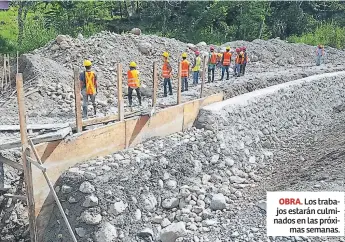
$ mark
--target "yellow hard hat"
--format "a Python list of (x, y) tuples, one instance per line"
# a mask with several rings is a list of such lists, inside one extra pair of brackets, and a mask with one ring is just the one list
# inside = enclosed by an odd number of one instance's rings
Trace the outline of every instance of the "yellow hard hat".
[(164, 57), (168, 58), (169, 57), (169, 53), (168, 52), (164, 52), (163, 55)]
[(182, 56), (182, 57), (187, 58), (187, 53), (183, 53)]
[(86, 67), (88, 67), (92, 65), (91, 61), (89, 60), (84, 60), (83, 65)]
[(228, 46), (227, 45), (226, 50), (230, 50), (230, 46)]
[(128, 66), (133, 67), (137, 67), (137, 64), (134, 62), (130, 62), (130, 65)]

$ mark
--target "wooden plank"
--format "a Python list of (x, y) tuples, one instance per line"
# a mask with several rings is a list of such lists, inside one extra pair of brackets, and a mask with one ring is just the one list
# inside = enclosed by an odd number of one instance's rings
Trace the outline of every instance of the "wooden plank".
[(25, 201), (25, 202), (27, 201), (27, 197), (22, 195), (18, 195), (10, 194), (7, 193), (2, 195), (5, 196), (3, 197), (10, 198), (18, 200)]
[(75, 109), (76, 124), (76, 128), (77, 132), (81, 132), (82, 130), (82, 122), (81, 103), (81, 92), (79, 76), (79, 72), (77, 67), (75, 67), (74, 70), (74, 83)]
[(19, 72), (19, 53), (17, 50), (17, 75)]
[[(33, 138), (32, 139), (35, 145), (40, 143), (53, 141), (58, 140), (60, 140), (67, 136), (72, 130), (71, 127), (67, 127), (52, 133), (49, 133), (37, 136)], [(6, 143), (0, 145), (0, 150), (11, 149), (15, 148), (19, 148), (21, 145), (21, 141), (17, 140), (12, 142)]]
[(180, 60), (178, 68), (178, 80), (177, 95), (177, 104), (179, 105), (181, 102), (181, 73), (182, 65)]
[(17, 94), (19, 114), (20, 128), (21, 132), (22, 152), (22, 158), (23, 162), (24, 174), (28, 204), (29, 225), (31, 242), (37, 242), (36, 218), (35, 215), (35, 204), (33, 191), (32, 174), (31, 165), (29, 161), (28, 163), (26, 158), (30, 153), (27, 148), (28, 146), (28, 140), (26, 122), (26, 115), (24, 95), (23, 84), (23, 77), (20, 72), (16, 77)]
[(4, 90), (4, 84), (6, 76), (6, 63), (5, 65), (6, 61), (5, 54), (3, 56), (3, 62), (4, 60), (3, 65), (3, 72), (1, 84), (1, 89)]
[(0, 160), (0, 191), (3, 191), (5, 187), (4, 186), (4, 169), (3, 164)]
[[(60, 176), (67, 169), (81, 161), (85, 161), (101, 156), (107, 155), (125, 148), (125, 122), (119, 122), (112, 124), (95, 129), (86, 131), (72, 135), (68, 140), (60, 140), (52, 142), (43, 143), (35, 146), (40, 158), (47, 169), (47, 172), (53, 184)], [(45, 205), (45, 201), (50, 191), (48, 187), (43, 187), (42, 184), (45, 180), (43, 175), (39, 169), (33, 166), (33, 180), (36, 205), (35, 212), (37, 216), (43, 205), (49, 207), (49, 202)], [(54, 200), (50, 201), (54, 204)]]
[(157, 64), (155, 61), (153, 64), (153, 86), (152, 103), (152, 107), (154, 108), (156, 107), (157, 99), (157, 95), (158, 81), (158, 77)]
[(3, 164), (5, 164), (17, 169), (20, 171), (24, 170), (23, 169), (23, 166), (20, 164), (16, 162), (6, 158), (2, 156), (0, 156), (0, 167)]
[(7, 81), (9, 82), (7, 82), (5, 88), (6, 86), (6, 90), (8, 86), (11, 85), (10, 74), (10, 56), (8, 53), (7, 57), (8, 63), (8, 70), (7, 68), (8, 72), (8, 77)]
[(206, 65), (206, 57), (205, 55), (203, 59), (202, 72), (202, 80), (200, 92), (200, 98), (204, 97), (203, 96), (203, 92), (205, 81)]
[(179, 105), (161, 110), (151, 117), (147, 115), (132, 119), (126, 120), (126, 147), (131, 147), (137, 144), (142, 142), (148, 138), (165, 136), (173, 133), (182, 131), (183, 121), (183, 105)]
[(124, 120), (124, 104), (122, 88), (123, 81), (122, 78), (122, 67), (121, 63), (118, 63), (117, 66), (117, 87), (118, 93), (117, 91), (118, 101), (118, 112), (119, 120), (122, 121)]
[[(53, 129), (59, 129), (67, 127), (69, 127), (69, 123), (57, 123), (55, 124), (32, 124), (27, 125), (27, 129), (30, 130), (42, 130), (44, 129), (48, 130)], [(20, 125), (0, 125), (0, 131), (19, 131), (20, 129)]]

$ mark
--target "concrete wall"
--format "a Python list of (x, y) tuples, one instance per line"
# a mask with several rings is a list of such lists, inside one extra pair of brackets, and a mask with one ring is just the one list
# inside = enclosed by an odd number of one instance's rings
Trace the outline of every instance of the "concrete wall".
[(338, 106), (345, 101), (345, 92), (344, 88), (345, 78), (345, 72), (338, 72), (309, 77), (270, 87), (245, 94), (217, 103), (206, 106), (201, 109), (195, 125), (199, 128), (203, 128), (217, 131), (219, 136), (223, 136), (225, 141), (224, 146), (224, 150), (231, 156), (245, 164), (251, 164), (255, 166), (265, 163), (266, 158), (272, 157), (274, 151), (283, 147), (293, 140), (302, 140), (307, 138), (311, 138), (315, 140), (322, 139), (322, 135), (333, 128), (337, 124), (343, 121), (345, 117), (344, 112), (337, 111)]

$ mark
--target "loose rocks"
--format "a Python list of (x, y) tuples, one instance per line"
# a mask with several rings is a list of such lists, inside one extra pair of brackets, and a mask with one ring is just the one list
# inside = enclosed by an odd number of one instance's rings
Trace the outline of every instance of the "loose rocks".
[(175, 242), (177, 238), (184, 236), (186, 234), (185, 223), (183, 222), (177, 222), (179, 223), (174, 223), (163, 229), (160, 234), (160, 240), (163, 242)]

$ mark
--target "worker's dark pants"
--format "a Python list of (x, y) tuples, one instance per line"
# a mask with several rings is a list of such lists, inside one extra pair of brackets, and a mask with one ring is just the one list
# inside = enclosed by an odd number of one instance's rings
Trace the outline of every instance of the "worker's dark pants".
[(164, 85), (163, 83), (164, 89), (164, 95), (166, 98), (167, 94), (167, 85), (169, 89), (169, 95), (172, 95), (172, 88), (171, 79), (169, 78), (164, 78)]
[(241, 74), (244, 75), (245, 73), (246, 63), (243, 63), (241, 66)]
[(221, 80), (223, 80), (225, 71), (226, 71), (227, 75), (226, 81), (227, 80), (229, 80), (229, 66), (224, 66), (223, 65), (222, 70)]
[(139, 88), (134, 88), (128, 87), (128, 94), (129, 106), (132, 106), (132, 98), (133, 90), (135, 89), (138, 99), (139, 103), (140, 106), (141, 104), (141, 97), (140, 88), (138, 87)]
[(94, 109), (94, 113), (96, 114), (96, 109), (95, 96), (97, 95), (91, 95), (86, 93), (86, 88), (85, 88), (81, 91), (83, 98), (83, 105), (82, 103), (83, 109), (83, 115), (82, 113), (83, 118), (87, 118), (88, 114), (88, 109), (89, 97), (91, 101)]
[(181, 82), (181, 90), (182, 92), (187, 91), (188, 91), (188, 78), (186, 77), (182, 77), (181, 80), (182, 84)]
[(212, 82), (214, 82), (214, 77), (215, 69), (215, 65), (211, 66), (209, 66), (208, 69), (208, 82), (210, 82), (211, 80), (211, 76), (212, 74)]

